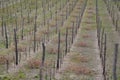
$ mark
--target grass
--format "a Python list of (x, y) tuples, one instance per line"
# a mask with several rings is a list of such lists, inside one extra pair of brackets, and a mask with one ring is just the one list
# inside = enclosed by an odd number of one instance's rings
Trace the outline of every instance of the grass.
[(73, 55), (71, 58), (72, 63), (73, 62), (79, 63), (82, 62), (80, 63), (85, 63), (89, 61), (90, 60), (86, 57), (79, 54), (75, 54), (77, 55)]
[(86, 75), (90, 75), (90, 76), (94, 75), (94, 71), (93, 71), (90, 69), (84, 66), (81, 66), (73, 64), (69, 66), (68, 66), (66, 70), (67, 72), (71, 72), (76, 74), (77, 75), (82, 75), (80, 74)]
[(0, 40), (0, 48), (5, 48), (5, 43), (4, 45), (5, 42)]
[(87, 39), (91, 37), (90, 35), (86, 34), (85, 33), (82, 37)]
[(87, 43), (85, 42), (79, 42), (81, 43), (76, 43), (76, 46), (79, 47), (89, 47)]
[[(46, 61), (48, 61), (56, 59), (56, 55), (52, 54), (49, 54), (47, 51), (46, 53)], [(64, 29), (67, 27), (63, 27), (59, 28), (64, 31), (61, 32), (64, 33), (65, 33), (65, 30)], [(52, 40), (56, 39), (57, 38), (57, 34), (54, 34), (54, 36)], [(36, 56), (38, 57), (39, 59), (41, 55), (42, 54), (40, 54)], [(61, 46), (65, 45), (63, 44), (62, 42)], [(46, 45), (49, 47), (51, 46)], [(62, 36), (64, 36), (63, 34)], [(40, 51), (39, 53), (41, 53)], [(66, 22), (67, 22), (67, 21), (66, 20)]]
[[(99, 1), (98, 4), (99, 2), (99, 11), (100, 17), (102, 21), (102, 25), (105, 29), (105, 31), (107, 34), (107, 59), (106, 63), (107, 67), (106, 65), (107, 69), (106, 72), (108, 77), (112, 76), (113, 72), (112, 70), (113, 68), (113, 63), (110, 62), (113, 62), (114, 50), (114, 44), (117, 42), (119, 42), (118, 38), (120, 37), (118, 36), (116, 31), (115, 30), (115, 26), (113, 26), (110, 16), (108, 13), (106, 8), (102, 9), (104, 8), (100, 7), (101, 6), (105, 7), (105, 5), (103, 1)], [(119, 62), (117, 67), (118, 68), (117, 73), (118, 76), (120, 74), (118, 72), (120, 71), (119, 68)], [(119, 59), (117, 60), (119, 61)]]
[[(67, 72), (66, 70), (67, 74), (66, 72), (65, 76), (63, 72), (63, 78), (65, 78), (61, 80), (74, 80), (77, 78), (79, 80), (90, 80), (90, 79), (92, 80), (96, 73), (94, 71), (92, 66), (92, 69), (90, 65), (94, 66), (93, 65), (95, 64), (89, 64), (92, 63), (92, 59), (89, 60), (89, 57), (88, 57), (84, 55), (75, 55), (71, 57), (71, 61), (77, 63), (81, 63), (85, 64), (84, 63), (88, 65), (89, 66), (84, 66), (83, 64), (83, 66), (76, 64), (72, 64), (66, 68)], [(25, 71), (16, 73), (18, 75), (12, 76), (15, 77), (15, 80), (19, 80), (20, 78), (24, 80), (25, 78), (26, 80), (28, 76), (25, 75), (29, 75), (29, 76), (31, 79), (34, 78), (34, 80), (39, 78), (38, 73), (39, 75), (39, 70), (38, 70), (41, 63), (40, 59), (41, 59), (42, 50), (40, 49), (41, 50), (37, 52), (35, 57), (31, 59), (27, 62), (29, 64), (25, 65), (29, 67), (24, 67), (21, 68), (22, 70), (25, 68)], [(57, 51), (57, 47), (58, 39), (57, 41), (58, 35), (59, 34), (55, 34), (55, 29), (54, 27), (50, 27), (52, 28), (50, 35), (50, 38), (52, 35), (52, 37), (51, 41), (52, 40), (49, 45), (47, 43), (46, 59), (46, 63), (48, 62), (47, 66), (48, 65), (50, 64), (49, 68), (50, 67), (53, 65), (53, 61), (57, 60), (56, 59), (57, 53), (56, 55)], [(88, 31), (94, 31), (96, 27), (96, 25), (92, 22), (86, 21), (88, 22), (83, 23), (83, 25), (81, 25), (86, 27), (82, 29), (81, 34), (82, 36), (79, 37), (81, 41), (77, 43), (76, 44), (78, 48), (79, 46), (84, 48), (85, 50), (88, 47), (92, 47), (88, 44), (92, 45), (92, 41), (91, 43), (88, 43), (92, 40), (90, 39), (88, 39), (92, 36), (87, 34), (89, 34)], [(63, 27), (59, 26), (60, 28), (63, 39), (61, 39), (61, 53), (64, 54), (64, 49), (65, 43), (64, 45), (65, 37), (65, 32), (66, 27), (71, 26), (71, 20), (73, 21), (76, 19), (72, 17), (78, 15), (75, 12), (76, 12), (76, 9), (74, 13), (74, 11), (73, 10), (73, 14), (71, 14), (69, 18), (65, 21), (65, 25)], [(37, 32), (37, 38), (41, 37), (40, 33), (41, 34), (46, 34), (47, 32), (42, 30), (47, 30), (47, 26), (43, 26), (45, 27), (41, 27), (37, 29), (42, 29)], [(29, 44), (33, 42), (33, 39), (32, 42), (30, 42), (26, 41), (22, 46), (20, 42), (20, 48), (24, 48), (24, 44), (28, 46), (27, 43)], [(29, 25), (26, 25), (26, 27), (24, 31), (24, 35), (28, 33), (31, 30), (27, 29)], [(95, 16), (91, 17), (93, 16), (89, 16), (86, 18), (84, 18), (84, 20), (88, 19), (88, 17), (92, 19), (90, 20), (95, 20)], [(94, 12), (89, 11), (91, 12), (86, 12), (89, 14), (85, 14), (85, 16), (90, 14)], [(44, 20), (41, 17), (37, 18), (42, 20), (38, 20), (38, 22)], [(91, 54), (93, 53), (89, 52), (89, 56), (93, 55)], [(68, 36), (70, 37), (71, 33), (69, 32)], [(53, 23), (52, 25), (55, 25), (53, 20), (52, 19)], [(19, 36), (22, 35), (18, 33)], [(49, 16), (49, 12), (48, 15), (45, 16)], [(87, 51), (86, 54), (88, 54)], [(84, 54), (82, 53), (81, 53), (79, 54)], [(54, 7), (53, 10), (54, 12)], [(70, 38), (69, 39), (70, 42)], [(69, 78), (70, 75), (70, 79)], [(32, 72), (29, 72), (30, 71)], [(74, 76), (71, 76), (72, 75)]]

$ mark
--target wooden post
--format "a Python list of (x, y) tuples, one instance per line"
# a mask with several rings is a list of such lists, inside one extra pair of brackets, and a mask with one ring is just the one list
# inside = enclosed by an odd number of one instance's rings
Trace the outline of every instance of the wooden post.
[(66, 44), (65, 55), (67, 54), (68, 50), (68, 28), (66, 28), (66, 42), (65, 40)]
[(23, 17), (23, 13), (22, 9), (23, 11), (22, 6), (22, 1), (20, 0), (20, 6), (21, 10), (20, 8), (21, 12), (20, 10), (21, 14), (21, 19)]
[(66, 20), (68, 18), (67, 13), (68, 11), (66, 7)]
[(103, 72), (104, 80), (106, 80), (106, 55), (107, 43), (107, 37), (105, 33), (104, 47), (104, 51), (103, 62)]
[(6, 66), (7, 72), (8, 74), (9, 64), (9, 60), (7, 58), (6, 62)]
[(15, 12), (15, 20), (16, 28), (16, 32), (18, 30), (17, 19), (17, 14)]
[(37, 0), (36, 1), (35, 6), (36, 4), (35, 13), (35, 23), (34, 30), (36, 33), (37, 29), (37, 11), (38, 9), (37, 4)]
[(45, 12), (46, 14), (45, 9), (43, 6), (43, 13), (44, 23), (44, 27), (46, 23), (46, 19)]
[(28, 10), (28, 17), (27, 15), (28, 23), (30, 23), (30, 15)]
[(100, 57), (103, 65), (103, 54), (102, 56), (103, 49), (103, 45), (104, 47), (103, 42), (104, 32), (104, 28), (103, 28), (101, 36), (101, 40), (100, 43), (101, 41), (100, 46)]
[(7, 32), (6, 23), (4, 23), (5, 30), (5, 34), (6, 42), (6, 48), (8, 48), (8, 37)]
[(118, 23), (119, 19), (117, 14), (116, 25), (115, 24), (116, 28), (116, 31), (118, 31)]
[(40, 65), (40, 80), (43, 80), (43, 71), (45, 59), (45, 45), (46, 44), (42, 43), (43, 52), (42, 57), (42, 63)]
[(56, 23), (56, 35), (58, 31), (58, 21), (56, 20), (58, 20), (57, 16), (58, 14), (57, 10), (57, 6), (55, 7), (56, 9), (55, 17)]
[(2, 21), (1, 25), (2, 27), (2, 31), (1, 32), (3, 38), (4, 35), (4, 26), (3, 15), (2, 17)]
[(24, 29), (24, 19), (23, 17), (22, 26), (21, 34), (21, 38), (23, 41)]
[(59, 69), (60, 65), (60, 32), (59, 30), (58, 39), (58, 51), (57, 60), (57, 64), (56, 68)]
[(43, 75), (42, 72), (43, 74), (42, 70), (42, 66), (40, 66), (40, 80), (43, 80)]
[(15, 51), (16, 57), (16, 61), (15, 62), (17, 66), (18, 64), (18, 49), (17, 42), (16, 29), (14, 29), (14, 35), (15, 47)]
[[(36, 28), (34, 26), (34, 52), (36, 52)], [(36, 25), (35, 24), (35, 26), (36, 26)]]
[(50, 67), (50, 79), (48, 80), (52, 80), (52, 69)]
[(48, 80), (48, 67), (46, 67), (45, 79), (46, 80)]
[(50, 34), (49, 23), (49, 19), (47, 23), (48, 25), (47, 32), (48, 42), (50, 38), (49, 36)]
[(119, 44), (115, 44), (115, 48), (114, 57), (113, 70), (113, 80), (117, 80), (117, 72), (116, 74), (117, 66), (117, 62), (118, 54), (118, 50)]
[(98, 0), (96, 0), (96, 23), (98, 23)]
[(72, 30), (72, 42), (73, 44), (74, 32), (74, 23), (73, 21)]
[(42, 43), (43, 50), (42, 59), (42, 66), (44, 66), (45, 58), (45, 45), (46, 44)]
[(100, 38), (101, 32), (101, 26), (102, 22), (100, 21), (99, 20), (98, 31), (98, 46), (101, 47), (100, 42), (101, 42), (100, 40), (101, 36)]

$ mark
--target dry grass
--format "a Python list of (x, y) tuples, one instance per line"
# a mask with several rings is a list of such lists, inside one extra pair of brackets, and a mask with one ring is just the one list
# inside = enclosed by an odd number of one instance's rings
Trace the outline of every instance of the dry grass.
[(32, 59), (28, 61), (28, 63), (27, 67), (33, 69), (38, 69), (40, 67), (41, 63), (42, 62), (38, 59)]
[(77, 17), (79, 14), (79, 10), (76, 10), (75, 13), (72, 14), (71, 17), (76, 18), (77, 18)]
[(81, 36), (84, 38), (89, 38), (90, 36), (91, 35), (86, 35), (88, 34)]
[(64, 26), (68, 29), (72, 29), (72, 28), (71, 24), (70, 26)]
[(84, 30), (88, 31), (92, 30), (91, 27), (85, 27)]
[(94, 9), (91, 7), (88, 8), (89, 11)]
[(76, 43), (75, 46), (80, 47), (88, 47), (88, 44), (84, 42), (79, 42), (81, 43)]
[[(18, 48), (17, 48), (19, 52), (25, 52), (26, 50), (26, 48), (27, 46), (19, 43), (18, 46)], [(15, 51), (15, 45), (13, 43), (11, 46), (12, 51)]]
[(94, 13), (94, 11), (90, 10), (86, 13), (91, 14), (93, 15)]
[[(29, 60), (27, 64), (27, 67), (31, 69), (39, 69), (42, 64), (42, 60), (41, 62), (40, 59), (36, 58), (38, 59), (35, 58), (33, 58)], [(45, 61), (44, 66), (47, 67), (45, 66), (49, 66), (53, 63), (50, 61)]]
[(82, 4), (78, 4), (78, 7), (77, 5), (76, 9), (80, 10), (81, 8), (79, 5), (80, 5)]
[(0, 64), (5, 64), (7, 59), (5, 55), (0, 55)]
[[(89, 15), (85, 16), (89, 19), (90, 19), (94, 17), (93, 15), (94, 13), (89, 12)], [(90, 24), (92, 22), (85, 22)]]
[(83, 62), (88, 62), (89, 61), (87, 57), (80, 55), (75, 55), (71, 57), (71, 60), (78, 63), (82, 62), (85, 63)]
[(6, 64), (7, 60), (10, 62), (14, 61), (13, 60), (12, 58), (6, 55), (0, 55), (0, 64)]
[(57, 53), (57, 49), (53, 48), (49, 48), (48, 53), (52, 54), (56, 54)]
[[(39, 33), (39, 34), (36, 34), (36, 39), (35, 39), (36, 41), (42, 41), (42, 36), (41, 36), (42, 33), (41, 34)], [(30, 38), (30, 41), (34, 41), (34, 36), (33, 36)], [(40, 34), (40, 35), (39, 34)]]
[(54, 21), (51, 21), (49, 25), (51, 26), (49, 27), (55, 27), (56, 25), (56, 20), (52, 20)]
[(66, 16), (65, 12), (64, 15), (62, 12), (60, 15), (62, 18), (62, 16)]
[(82, 66), (75, 64), (71, 64), (73, 65), (69, 65), (66, 69), (66, 71), (74, 73), (77, 75), (83, 74), (86, 75), (91, 75), (91, 76), (95, 74), (96, 73), (92, 70), (84, 66)]
[(74, 15), (70, 18), (71, 22), (75, 22), (77, 20), (77, 16)]
[(92, 1), (91, 0), (90, 5), (93, 5)]
[[(89, 21), (85, 21), (85, 24), (91, 24), (93, 23)], [(89, 15), (88, 17), (90, 17)], [(92, 17), (92, 16), (91, 15), (91, 17)]]
[(43, 30), (42, 33), (44, 34), (48, 34), (50, 33), (46, 30)]
[(48, 45), (46, 49), (47, 53), (52, 54), (56, 54), (58, 51), (57, 47), (53, 45), (49, 45), (49, 47)]
[[(58, 39), (56, 38), (55, 37), (52, 41), (53, 43), (57, 43), (58, 45)], [(61, 37), (60, 41), (61, 43), (65, 42), (65, 38), (63, 37)]]
[(63, 19), (62, 18), (61, 16), (57, 16), (57, 19), (55, 20), (59, 21)]
[(80, 12), (80, 8), (78, 6), (77, 9), (76, 8), (75, 12), (77, 15), (78, 16)]

